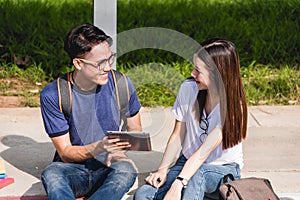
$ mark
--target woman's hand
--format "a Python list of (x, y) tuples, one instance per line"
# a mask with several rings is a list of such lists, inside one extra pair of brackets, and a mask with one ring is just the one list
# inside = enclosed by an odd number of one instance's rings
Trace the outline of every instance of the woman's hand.
[(145, 182), (146, 182), (151, 185), (157, 188), (161, 187), (166, 181), (167, 175), (167, 168), (163, 169), (159, 169), (157, 172), (153, 173), (150, 173), (148, 177), (145, 178)]
[(176, 179), (175, 180), (168, 191), (164, 198), (164, 200), (180, 200), (181, 198), (181, 194), (183, 187), (181, 182)]

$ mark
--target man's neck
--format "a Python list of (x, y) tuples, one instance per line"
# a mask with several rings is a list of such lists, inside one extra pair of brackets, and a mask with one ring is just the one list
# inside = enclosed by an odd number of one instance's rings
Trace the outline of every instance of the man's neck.
[(89, 91), (94, 90), (97, 86), (98, 85), (88, 80), (79, 72), (75, 70), (76, 71), (72, 72), (72, 79), (73, 85), (74, 83), (77, 87), (83, 91)]

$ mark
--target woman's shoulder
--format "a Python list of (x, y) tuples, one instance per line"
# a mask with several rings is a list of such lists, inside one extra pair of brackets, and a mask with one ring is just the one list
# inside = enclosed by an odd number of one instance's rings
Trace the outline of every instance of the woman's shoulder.
[(187, 79), (183, 81), (181, 85), (177, 96), (178, 100), (182, 103), (189, 104), (194, 102), (196, 97), (197, 97), (198, 91), (197, 85), (195, 81), (192, 79)]
[(180, 88), (182, 89), (180, 90), (187, 91), (198, 91), (197, 85), (194, 79), (187, 79), (183, 81)]

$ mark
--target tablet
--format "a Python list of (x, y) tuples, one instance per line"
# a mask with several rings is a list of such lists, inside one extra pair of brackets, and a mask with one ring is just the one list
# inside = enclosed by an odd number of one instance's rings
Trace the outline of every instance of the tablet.
[(129, 141), (129, 142), (131, 145), (132, 146), (128, 149), (126, 150), (137, 151), (151, 151), (152, 149), (150, 137), (150, 135), (149, 133), (141, 132), (135, 132), (117, 131), (108, 131), (107, 134), (109, 138), (115, 138), (117, 137), (121, 139), (122, 140)]

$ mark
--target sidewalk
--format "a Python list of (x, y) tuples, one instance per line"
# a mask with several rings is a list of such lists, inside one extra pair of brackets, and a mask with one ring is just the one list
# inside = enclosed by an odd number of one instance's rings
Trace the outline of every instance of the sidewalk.
[[(282, 200), (300, 200), (300, 157), (299, 153), (300, 137), (300, 106), (259, 106), (257, 107), (249, 107), (249, 115), (248, 136), (243, 144), (245, 165), (242, 171), (242, 176), (247, 177), (252, 176), (269, 178), (275, 191)], [(35, 196), (45, 196), (45, 191), (39, 179), (41, 172), (52, 159), (54, 153), (54, 149), (51, 142), (44, 130), (39, 108), (0, 108), (0, 120), (1, 124), (0, 135), (0, 159), (5, 160), (6, 171), (9, 176), (15, 178), (15, 183), (0, 189), (0, 200), (8, 199), (8, 197), (16, 197), (11, 199), (21, 199), (25, 200), (34, 199), (41, 199), (40, 197), (32, 198)], [(138, 179), (128, 195), (123, 198), (127, 200), (132, 199), (132, 195), (137, 187), (143, 184), (143, 179), (150, 171), (154, 171), (157, 167), (159, 163), (169, 135), (173, 128), (174, 120), (170, 112), (170, 108), (142, 108), (141, 114), (142, 118), (143, 129), (151, 134), (153, 152), (142, 152), (138, 153), (130, 152), (129, 156), (135, 161), (140, 173)]]

